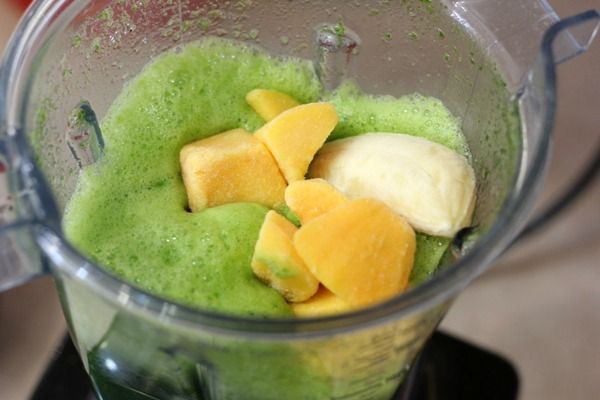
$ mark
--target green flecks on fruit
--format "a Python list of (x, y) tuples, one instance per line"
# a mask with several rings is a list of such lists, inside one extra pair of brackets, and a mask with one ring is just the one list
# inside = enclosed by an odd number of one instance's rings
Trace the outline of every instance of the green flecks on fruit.
[(291, 222), (297, 227), (301, 227), (301, 223), (297, 215), (291, 210), (287, 204), (283, 203), (277, 207), (276, 206), (275, 211), (286, 218)]
[(295, 266), (291, 264), (286, 260), (271, 256), (267, 256), (260, 254), (256, 254), (256, 260), (264, 264), (277, 278), (284, 279), (296, 277), (299, 273)]

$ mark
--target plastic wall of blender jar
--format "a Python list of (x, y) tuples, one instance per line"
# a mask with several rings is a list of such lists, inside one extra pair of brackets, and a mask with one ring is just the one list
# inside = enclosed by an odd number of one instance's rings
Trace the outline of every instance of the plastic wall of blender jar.
[[(172, 378), (158, 367), (155, 372), (143, 370), (142, 365), (156, 366), (166, 357), (166, 363), (177, 368), (168, 371), (177, 371), (176, 379), (192, 379), (182, 383), (184, 390), (193, 382), (201, 382), (208, 392), (218, 395), (226, 392), (228, 384), (219, 382), (220, 369), (211, 369), (211, 365), (230, 365), (238, 360), (231, 357), (240, 349), (248, 347), (246, 371), (256, 367), (251, 363), (270, 351), (260, 344), (288, 341), (299, 344), (300, 357), (311, 365), (311, 354), (320, 358), (318, 346), (311, 349), (308, 344), (323, 340), (327, 337), (340, 339), (340, 348), (344, 348), (343, 336), (347, 333), (349, 338), (362, 333), (374, 333), (392, 319), (403, 317), (410, 321), (410, 313), (417, 311), (422, 317), (430, 311), (434, 317), (417, 336), (419, 340), (426, 337), (428, 329), (432, 329), (444, 310), (432, 311), (468, 280), (466, 268), (445, 272), (445, 284), (432, 281), (402, 299), (351, 317), (345, 316), (327, 321), (306, 321), (291, 323), (264, 323), (250, 320), (230, 319), (186, 309), (135, 289), (99, 270), (73, 250), (59, 237), (49, 233), (40, 242), (59, 269), (58, 274), (62, 291), (63, 303), (76, 338), (82, 344), (81, 349), (91, 371), (90, 353), (97, 349), (106, 351), (97, 359), (98, 376), (119, 370), (132, 381), (122, 383), (137, 391), (164, 390), (163, 381)], [(168, 346), (170, 334), (177, 337), (179, 331), (190, 332), (194, 335), (206, 335), (206, 346), (198, 339), (191, 339), (191, 347), (197, 342), (203, 353), (191, 351), (193, 363), (189, 365), (187, 350), (158, 344), (152, 339), (164, 340)], [(481, 270), (490, 259), (491, 253), (475, 247), (462, 263), (463, 268), (468, 260), (475, 269)], [(504, 225), (489, 233), (487, 246), (502, 234), (516, 234), (514, 227)], [(86, 313), (90, 320), (102, 314), (106, 316), (103, 326), (88, 326), (82, 320)], [(400, 338), (401, 327), (382, 334), (381, 338)], [(135, 348), (142, 349), (131, 355), (125, 350)], [(322, 351), (327, 353), (330, 343), (324, 342)], [(230, 371), (224, 371), (230, 378), (239, 379), (240, 375), (232, 376)], [(511, 215), (506, 224), (523, 214)], [(127, 353), (133, 360), (118, 359)], [(412, 348), (418, 349), (421, 342), (417, 340)], [(216, 345), (216, 339), (223, 339), (223, 345)], [(277, 366), (277, 354), (270, 366)], [(96, 337), (88, 341), (90, 330)], [(286, 353), (274, 345), (275, 352)], [(183, 334), (177, 341), (186, 342)], [(251, 375), (260, 381), (261, 375)], [(149, 329), (135, 330), (135, 326)], [(397, 339), (408, 344), (407, 339)], [(158, 354), (159, 349), (167, 349)], [(77, 304), (82, 308), (76, 311)], [(90, 302), (87, 306), (85, 298)]]
[[(99, 53), (98, 56), (93, 56), (95, 57), (99, 57), (101, 59), (97, 60), (94, 58), (94, 62), (98, 61), (102, 61), (101, 56), (102, 58), (102, 54)], [(50, 52), (49, 51), (48, 56), (51, 57), (55, 54), (58, 54), (55, 52)], [(51, 179), (52, 178), (52, 174), (50, 173), (46, 175)], [(142, 26), (138, 25), (137, 25), (137, 30), (140, 30)], [(64, 42), (62, 43), (66, 42), (67, 45), (71, 43), (70, 41), (62, 41)], [(77, 46), (77, 49), (79, 49), (83, 48), (81, 46)], [(169, 42), (170, 45), (172, 45), (172, 42)], [(154, 28), (154, 32), (156, 30), (155, 26)], [(85, 48), (82, 49), (83, 51)], [(109, 49), (105, 50), (108, 51), (108, 50)], [(58, 174), (57, 174), (57, 175), (61, 176)]]
[[(366, 389), (372, 398), (383, 399), (390, 397), (412, 360), (443, 314), (446, 305), (424, 306), (417, 314), (386, 323), (378, 322), (378, 326), (358, 328), (353, 321), (341, 326), (338, 322), (314, 322), (315, 337), (294, 334), (297, 323), (272, 324), (236, 319), (221, 322), (235, 328), (240, 334), (215, 333), (196, 321), (190, 331), (178, 320), (182, 313), (198, 314), (139, 292), (98, 270), (86, 260), (73, 254), (62, 241), (50, 232), (41, 233), (38, 240), (56, 266), (62, 301), (74, 336), (100, 391), (110, 393), (114, 390), (123, 390), (128, 393), (146, 393), (155, 397), (170, 398), (176, 394), (193, 396), (197, 381), (211, 399), (230, 398), (269, 398), (282, 398), (278, 390), (288, 384), (287, 398), (306, 398), (307, 390), (319, 397), (319, 393), (330, 392), (340, 397), (353, 398), (363, 397)], [(267, 329), (290, 333), (287, 335), (265, 335), (258, 333)], [(373, 319), (373, 313), (365, 311), (362, 315), (363, 322)], [(282, 375), (282, 370), (289, 365), (297, 365), (296, 369)], [(218, 315), (205, 326), (220, 325)], [(245, 331), (255, 322), (254, 334)], [(256, 359), (261, 359), (262, 368), (257, 368)], [(162, 317), (156, 318), (159, 305)], [(172, 309), (179, 315), (168, 316)], [(105, 295), (98, 295), (98, 290), (105, 290)], [(330, 333), (322, 331), (328, 324)], [(162, 363), (167, 369), (155, 368)]]

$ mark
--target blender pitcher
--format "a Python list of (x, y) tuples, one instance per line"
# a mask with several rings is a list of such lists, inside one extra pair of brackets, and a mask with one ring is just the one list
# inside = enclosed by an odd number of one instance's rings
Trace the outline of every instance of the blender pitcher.
[[(0, 150), (5, 168), (2, 183), (9, 194), (2, 202), (0, 291), (46, 273), (54, 276), (70, 332), (100, 399), (311, 399), (390, 400), (424, 343), (445, 314), (454, 296), (508, 247), (523, 227), (541, 184), (548, 153), (556, 99), (555, 64), (585, 51), (598, 29), (599, 17), (594, 10), (560, 22), (545, 0), (503, 2), (440, 0), (376, 1), (223, 1), (45, 0), (35, 3), (23, 19), (5, 55), (0, 74)], [(478, 184), (474, 228), (463, 232), (447, 254), (446, 262), (431, 279), (386, 302), (360, 311), (328, 317), (292, 320), (242, 317), (189, 308), (166, 300), (119, 279), (78, 252), (62, 234), (61, 214), (75, 187), (80, 168), (100, 158), (103, 144), (99, 122), (124, 85), (159, 53), (210, 35), (250, 42), (275, 55), (288, 55), (312, 60), (325, 88), (333, 89), (344, 79), (353, 79), (365, 93), (396, 96), (416, 92), (437, 97), (459, 118), (471, 151)]]

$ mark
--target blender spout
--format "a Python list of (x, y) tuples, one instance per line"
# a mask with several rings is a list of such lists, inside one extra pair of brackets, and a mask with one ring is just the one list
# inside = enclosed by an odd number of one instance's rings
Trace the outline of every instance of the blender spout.
[(567, 61), (587, 51), (597, 34), (600, 28), (600, 15), (596, 10), (591, 10), (558, 22), (551, 27), (544, 38), (542, 46), (542, 51), (550, 52), (551, 60), (557, 65)]

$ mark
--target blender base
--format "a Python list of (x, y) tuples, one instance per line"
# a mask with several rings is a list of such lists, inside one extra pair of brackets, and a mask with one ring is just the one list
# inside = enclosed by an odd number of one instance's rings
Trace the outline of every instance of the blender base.
[[(509, 361), (496, 354), (468, 343), (440, 331), (434, 333), (404, 383), (399, 389), (394, 400), (468, 400), (472, 399), (503, 400), (513, 400), (517, 398), (519, 383), (517, 371)], [(30, 400), (96, 400), (89, 378), (83, 367), (78, 354), (70, 338), (66, 336), (45, 372)]]

